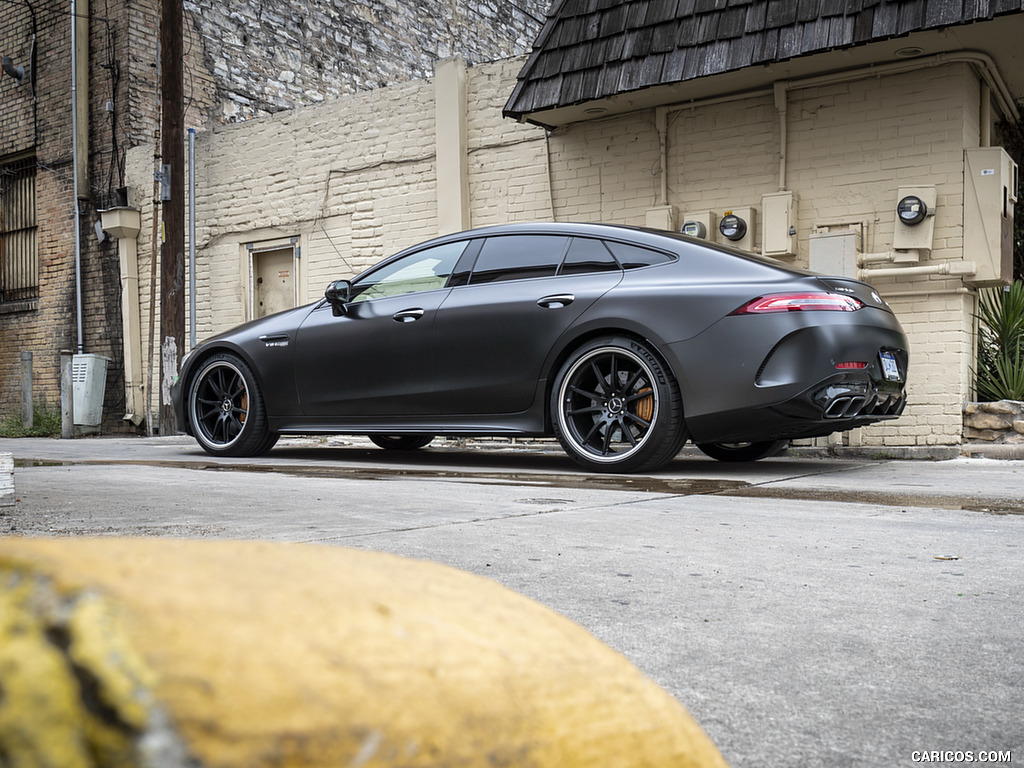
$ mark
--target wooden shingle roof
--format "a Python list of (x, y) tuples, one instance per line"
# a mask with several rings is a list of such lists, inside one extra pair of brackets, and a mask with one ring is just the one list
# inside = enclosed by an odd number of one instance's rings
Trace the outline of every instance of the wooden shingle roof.
[(746, 68), (936, 29), (991, 19), (999, 15), (1024, 11), (1024, 0), (556, 0), (504, 110), (505, 116), (520, 119), (541, 111), (578, 104), (659, 85), (683, 82)]

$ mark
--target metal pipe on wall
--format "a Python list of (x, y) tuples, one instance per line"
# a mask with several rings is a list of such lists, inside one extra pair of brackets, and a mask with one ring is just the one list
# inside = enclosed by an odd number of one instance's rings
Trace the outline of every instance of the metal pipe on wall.
[[(789, 91), (915, 71), (921, 69), (953, 63), (966, 63), (974, 66), (980, 74), (983, 88), (981, 109), (983, 113), (980, 140), (982, 146), (988, 146), (984, 113), (991, 115), (991, 98), (993, 93), (1003, 117), (1016, 125), (1020, 120), (1020, 113), (1005, 82), (992, 59), (986, 54), (974, 50), (941, 53), (900, 62), (890, 62), (793, 80), (776, 80), (771, 91), (760, 89), (658, 107), (655, 115), (659, 125), (670, 113), (772, 94), (779, 114), (780, 140), (779, 191), (786, 190), (787, 148), (787, 111)], [(662, 138), (660, 163), (662, 170), (663, 185), (667, 185), (667, 135)]]
[(71, 0), (71, 72), (72, 134), (73, 184), (75, 259), (76, 312), (77, 326), (77, 351), (83, 353), (83, 322), (81, 272), (81, 219), (79, 189), (79, 182), (78, 101), (77, 85), (78, 77), (77, 26), (77, 0)]

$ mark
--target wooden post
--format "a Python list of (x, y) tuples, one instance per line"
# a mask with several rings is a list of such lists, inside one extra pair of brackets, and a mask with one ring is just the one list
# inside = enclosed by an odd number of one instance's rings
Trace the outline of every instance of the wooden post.
[(30, 351), (20, 351), (21, 369), (21, 391), (22, 413), (22, 427), (27, 430), (32, 428), (34, 424), (33, 395), (33, 373), (32, 366), (34, 354)]
[(61, 357), (61, 438), (66, 439), (74, 438), (74, 399), (73, 376), (73, 359), (74, 353), (70, 350), (61, 350)]
[(161, 254), (160, 384), (160, 435), (174, 435), (178, 429), (170, 396), (170, 387), (176, 379), (184, 345), (185, 322), (184, 311), (185, 267), (184, 260), (185, 238), (184, 203), (184, 132), (182, 8), (182, 0), (161, 0), (161, 73), (162, 155), (170, 195), (163, 203), (163, 240)]

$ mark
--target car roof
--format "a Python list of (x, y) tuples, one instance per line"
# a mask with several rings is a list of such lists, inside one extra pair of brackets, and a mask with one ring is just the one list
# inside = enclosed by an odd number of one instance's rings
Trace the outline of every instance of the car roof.
[(670, 230), (656, 229), (623, 224), (580, 222), (542, 222), (520, 222), (482, 227), (463, 231), (439, 237), (405, 250), (410, 251), (429, 244), (436, 244), (460, 239), (522, 234), (545, 234), (569, 236), (585, 236), (624, 240), (634, 244), (670, 251), (680, 256), (682, 248), (695, 246), (716, 251), (795, 274), (809, 275), (815, 273), (764, 255), (741, 250), (732, 246)]

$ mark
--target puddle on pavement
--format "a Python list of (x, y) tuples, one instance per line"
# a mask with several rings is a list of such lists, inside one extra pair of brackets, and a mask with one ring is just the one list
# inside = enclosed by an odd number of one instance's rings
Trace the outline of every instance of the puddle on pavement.
[(384, 481), (402, 479), (429, 479), (523, 487), (527, 486), (572, 489), (594, 489), (677, 495), (698, 495), (719, 493), (749, 486), (747, 482), (734, 480), (609, 475), (529, 473), (505, 472), (462, 472), (443, 470), (373, 468), (372, 470), (347, 467), (305, 466), (229, 465), (204, 464), (200, 468), (209, 470), (265, 472), (305, 477), (329, 478), (342, 477), (349, 479)]
[(586, 490), (593, 489), (686, 496), (691, 495), (726, 495), (749, 498), (763, 498), (842, 503), (861, 503), (892, 507), (906, 506), (970, 511), (996, 515), (1024, 515), (1024, 500), (968, 498), (952, 495), (867, 491), (836, 491), (783, 487), (719, 478), (685, 478), (661, 476), (597, 475), (583, 473), (474, 472), (451, 470), (374, 467), (370, 468), (306, 465), (234, 464), (194, 461), (59, 461), (15, 458), (14, 467), (40, 467), (130, 465), (222, 472), (268, 473), (325, 479), (340, 478), (377, 482), (404, 479), (442, 480), (508, 486)]
[(595, 489), (676, 495), (704, 495), (736, 490), (751, 485), (745, 481), (718, 479), (608, 475), (532, 473), (506, 472), (468, 472), (406, 468), (380, 468), (336, 467), (321, 465), (281, 465), (224, 463), (183, 461), (54, 461), (27, 459), (15, 459), (15, 467), (39, 467), (129, 465), (209, 471), (267, 473), (324, 479), (337, 478), (371, 481), (383, 481), (403, 479), (430, 479), (460, 482), (475, 482), (506, 486), (528, 486), (573, 489)]

